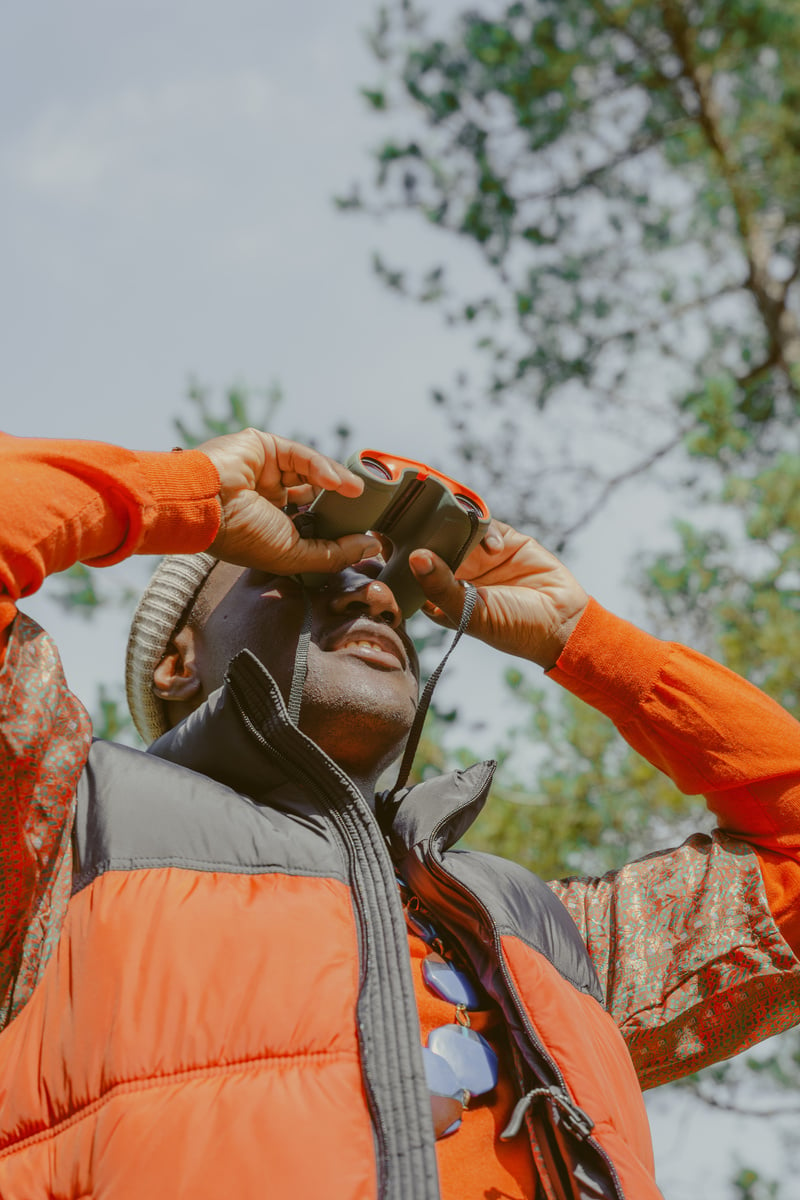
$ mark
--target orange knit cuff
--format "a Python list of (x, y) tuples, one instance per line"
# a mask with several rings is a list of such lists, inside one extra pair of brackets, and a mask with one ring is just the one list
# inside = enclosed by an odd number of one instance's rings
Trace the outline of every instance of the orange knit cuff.
[(547, 672), (547, 676), (619, 723), (624, 721), (650, 692), (672, 649), (671, 643), (660, 640), (606, 610), (592, 597), (555, 665)]
[(92, 566), (104, 566), (120, 561), (132, 553), (143, 554), (192, 553), (207, 549), (218, 532), (220, 519), (219, 476), (211, 460), (200, 450), (165, 452), (137, 452), (134, 457), (141, 483), (142, 506), (142, 524), (138, 527), (132, 523), (125, 541), (111, 552), (91, 560)]

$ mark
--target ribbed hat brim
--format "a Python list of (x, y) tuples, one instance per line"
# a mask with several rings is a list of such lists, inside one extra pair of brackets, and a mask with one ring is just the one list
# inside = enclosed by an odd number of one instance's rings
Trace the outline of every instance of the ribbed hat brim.
[(126, 655), (126, 690), (129, 709), (138, 732), (148, 744), (163, 734), (169, 727), (163, 702), (156, 695), (153, 688), (153, 671), (162, 659), (179, 624), (191, 608), (217, 559), (205, 552), (189, 555), (175, 555), (164, 558), (157, 568), (140, 600), (132, 620)]

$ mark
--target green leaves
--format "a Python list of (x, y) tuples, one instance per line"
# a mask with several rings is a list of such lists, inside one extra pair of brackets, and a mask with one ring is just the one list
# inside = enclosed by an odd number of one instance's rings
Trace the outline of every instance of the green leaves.
[(701, 390), (687, 397), (684, 407), (693, 414), (696, 422), (695, 428), (688, 434), (685, 443), (687, 451), (694, 457), (716, 458), (726, 453), (730, 456), (740, 456), (750, 443), (750, 438), (741, 409), (737, 383), (730, 375), (720, 375), (706, 379)]
[[(193, 428), (183, 417), (177, 417), (173, 423), (185, 447), (192, 448), (212, 438), (251, 427), (268, 430), (272, 427), (274, 415), (283, 398), (279, 385), (273, 384), (268, 388), (258, 391), (238, 386), (232, 386), (224, 393), (222, 413), (217, 414), (215, 410), (216, 399), (209, 389), (192, 378), (187, 389), (188, 402), (193, 406), (197, 425)], [(260, 402), (260, 409), (253, 411), (252, 406), (254, 401)]]
[(58, 576), (58, 586), (52, 588), (51, 596), (59, 605), (85, 619), (89, 619), (97, 608), (103, 603), (95, 588), (95, 577), (83, 563), (76, 563)]
[[(702, 805), (681, 795), (662, 775), (621, 743), (610, 721), (572, 696), (532, 687), (524, 671), (513, 668), (505, 674), (509, 692), (507, 734), (493, 752), (500, 763), (492, 798), (465, 839), (465, 844), (514, 859), (547, 879), (583, 873), (600, 874), (652, 849), (654, 813), (663, 822), (696, 824)], [(471, 762), (475, 754), (468, 748), (445, 751), (431, 728), (416, 762), (418, 779), (430, 771)], [(446, 741), (452, 747), (453, 734)]]
[[(453, 304), (450, 292), (428, 288), (400, 264), (382, 275), (386, 283), (441, 307), (448, 323), (469, 323), (481, 367), (465, 386), (437, 387), (453, 416), (455, 451), (474, 456), (472, 432), (458, 433), (465, 411), (480, 412), (488, 395), (496, 414), (549, 413), (581, 404), (586, 427), (602, 433), (604, 404), (618, 416), (619, 439), (630, 455), (647, 462), (663, 435), (648, 440), (638, 413), (642, 378), (658, 382), (648, 400), (658, 428), (681, 429), (686, 413), (695, 419), (687, 440), (684, 480), (707, 483), (710, 461), (729, 471), (747, 455), (768, 453), (767, 426), (787, 422), (800, 394), (800, 333), (796, 287), (800, 257), (800, 180), (797, 113), (800, 103), (800, 5), (762, 0), (654, 5), (643, 0), (528, 0), (498, 9), (470, 9), (430, 33), (424, 14), (398, 2), (380, 10), (382, 96), (393, 95), (392, 106), (374, 105), (382, 121), (402, 123), (403, 136), (388, 136), (375, 155), (375, 183), (361, 205), (374, 212), (410, 209), (480, 257), (486, 268), (487, 287), (467, 289)], [(512, 472), (545, 470), (547, 434), (557, 418), (510, 449), (502, 434), (489, 432), (483, 459), (504, 458)], [(549, 494), (556, 531), (576, 525), (574, 489)], [(607, 476), (593, 468), (597, 497), (610, 495)], [(510, 515), (533, 521), (539, 514), (525, 508)]]
[(386, 93), (381, 89), (360, 88), (361, 94), (372, 109), (379, 112), (387, 110), (388, 104)]
[(687, 522), (676, 523), (678, 550), (659, 556), (647, 569), (641, 584), (656, 620), (675, 636), (682, 637), (723, 658), (731, 668), (751, 679), (800, 719), (800, 455), (781, 454), (774, 465), (751, 476), (732, 476), (722, 495), (734, 513), (740, 515), (745, 541), (712, 528), (703, 530)]

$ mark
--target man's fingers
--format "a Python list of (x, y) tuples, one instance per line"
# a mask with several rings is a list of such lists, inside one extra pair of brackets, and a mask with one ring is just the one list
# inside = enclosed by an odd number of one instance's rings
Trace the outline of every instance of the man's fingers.
[(299, 485), (286, 487), (286, 499), (287, 503), (298, 507), (302, 507), (311, 504), (321, 490), (309, 484), (303, 484)]
[(497, 520), (493, 519), (490, 524), (480, 544), (488, 553), (493, 554), (503, 550), (505, 545), (503, 534), (503, 528)]
[(363, 489), (363, 481), (341, 464), (321, 453), (299, 443), (274, 435), (262, 434), (266, 453), (266, 460), (259, 484), (259, 491), (262, 485), (267, 489), (274, 485), (274, 475), (271, 479), (271, 470), (277, 468), (283, 486), (295, 486), (301, 483), (307, 483), (323, 489), (337, 492), (345, 496), (354, 497), (360, 495)]
[(381, 552), (381, 544), (374, 535), (360, 534), (348, 534), (334, 541), (319, 539), (304, 539), (298, 542), (293, 549), (293, 561), (290, 573), (320, 572), (335, 573), (367, 558), (373, 557)]
[[(455, 578), (451, 570), (440, 557), (430, 550), (414, 550), (409, 557), (409, 564), (416, 579), (430, 603), (443, 614), (447, 621), (457, 625), (460, 618), (464, 602), (464, 589)], [(436, 620), (440, 619), (432, 613), (429, 613)]]
[(443, 628), (452, 629), (457, 628), (457, 623), (452, 620), (438, 607), (427, 600), (420, 611), (432, 621)]

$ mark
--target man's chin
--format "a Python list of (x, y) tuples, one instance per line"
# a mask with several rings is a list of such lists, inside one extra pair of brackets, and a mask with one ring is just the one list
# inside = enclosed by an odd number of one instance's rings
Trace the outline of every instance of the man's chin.
[(417, 705), (416, 688), (411, 696), (406, 673), (380, 672), (361, 666), (358, 673), (342, 672), (335, 688), (320, 686), (320, 680), (307, 679), (301, 710), (300, 726), (334, 761), (357, 760), (366, 769), (381, 769), (401, 751), (413, 722)]

